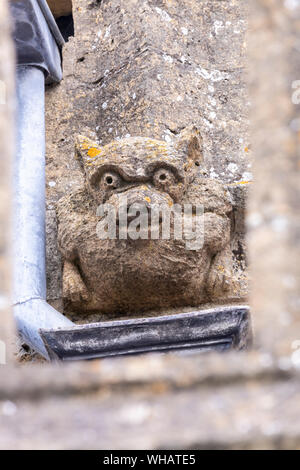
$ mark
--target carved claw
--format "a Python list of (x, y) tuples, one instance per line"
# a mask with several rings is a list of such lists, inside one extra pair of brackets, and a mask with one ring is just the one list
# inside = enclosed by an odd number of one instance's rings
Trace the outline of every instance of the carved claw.
[(208, 275), (206, 288), (208, 293), (212, 299), (221, 299), (225, 297), (228, 297), (228, 293), (232, 291), (234, 287), (234, 284), (232, 272), (232, 263), (231, 254), (226, 252), (224, 253), (217, 254), (210, 268), (209, 275)]
[(63, 297), (68, 300), (69, 300), (73, 303), (79, 303), (83, 301), (89, 301), (89, 293), (75, 265), (69, 261), (65, 261), (64, 265), (63, 278)]

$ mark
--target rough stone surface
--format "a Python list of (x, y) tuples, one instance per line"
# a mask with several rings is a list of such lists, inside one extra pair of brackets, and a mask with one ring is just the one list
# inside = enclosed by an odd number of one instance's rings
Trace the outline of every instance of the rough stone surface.
[(62, 297), (62, 265), (60, 253), (56, 248), (57, 242), (56, 238), (57, 228), (57, 219), (55, 210), (46, 210), (46, 235), (47, 239), (46, 254), (47, 278), (47, 298), (49, 303), (60, 312), (63, 312)]
[(7, 5), (7, 1), (2, 1), (0, 5), (0, 157), (0, 266), (0, 364), (5, 361), (4, 343), (7, 354), (10, 350), (13, 339), (13, 322), (10, 307), (11, 272), (10, 263), (10, 229), (11, 185), (11, 165), (14, 147), (13, 126), (13, 115), (14, 59), (12, 44), (9, 36), (10, 32), (10, 22), (8, 18)]
[[(230, 215), (232, 208), (229, 194), (218, 181), (198, 176), (203, 163), (201, 136), (196, 128), (188, 128), (181, 132), (172, 145), (162, 141), (140, 137), (132, 137), (113, 142), (102, 147), (83, 137), (78, 137), (77, 152), (85, 173), (85, 185), (61, 199), (58, 205), (58, 240), (64, 259), (63, 289), (65, 299), (71, 303), (71, 307), (79, 312), (120, 313), (137, 313), (162, 308), (196, 306), (211, 301), (223, 301), (234, 296), (234, 290), (232, 254), (230, 248)], [(100, 239), (99, 229), (105, 230), (108, 216), (105, 212), (97, 217), (97, 206), (108, 203), (114, 210), (116, 223), (105, 239)], [(204, 217), (194, 214), (186, 217), (190, 221), (193, 233), (185, 233), (187, 226), (182, 230), (182, 212), (185, 204), (190, 204), (195, 210), (201, 208), (204, 212)], [(154, 237), (149, 224), (155, 224), (155, 209), (158, 205), (162, 221), (156, 225), (161, 231), (169, 221), (170, 237), (163, 239), (160, 232)], [(121, 239), (122, 209), (129, 217), (134, 204), (139, 213), (132, 213), (132, 219), (125, 223), (125, 239)], [(180, 208), (181, 239), (176, 239), (176, 216), (170, 211), (175, 207)], [(130, 234), (130, 225), (143, 223), (147, 225), (137, 233), (135, 225)], [(170, 216), (163, 220), (168, 211)], [(195, 230), (196, 218), (199, 225)], [(143, 208), (145, 217), (140, 214)]]
[(289, 362), (283, 362), (266, 354), (244, 354), (240, 353), (223, 356), (198, 356), (191, 358), (178, 358), (154, 355), (128, 359), (107, 360), (66, 366), (34, 366), (5, 370), (0, 385), (0, 426), (6, 431), (0, 433), (0, 449), (234, 449), (300, 449), (299, 406), (299, 371)]
[[(245, 86), (244, 63), (246, 16), (245, 8), (240, 1), (230, 0), (225, 2), (185, 0), (181, 2), (159, 1), (118, 1), (114, 0), (83, 2), (75, 0), (73, 6), (75, 37), (70, 39), (64, 49), (64, 80), (60, 85), (49, 88), (47, 94), (47, 142), (48, 208), (53, 209), (59, 198), (73, 188), (77, 188), (83, 183), (83, 174), (74, 156), (74, 138), (79, 133), (98, 141), (102, 145), (131, 136), (143, 136), (172, 143), (183, 128), (193, 124), (199, 129), (203, 138), (204, 159), (208, 176), (227, 184), (232, 194), (232, 225), (234, 233), (231, 243), (242, 296), (247, 292), (247, 277), (243, 271), (245, 266), (244, 229), (243, 219), (246, 188), (251, 180), (251, 166), (247, 125), (248, 100)], [(49, 271), (49, 278), (56, 275), (55, 271)]]

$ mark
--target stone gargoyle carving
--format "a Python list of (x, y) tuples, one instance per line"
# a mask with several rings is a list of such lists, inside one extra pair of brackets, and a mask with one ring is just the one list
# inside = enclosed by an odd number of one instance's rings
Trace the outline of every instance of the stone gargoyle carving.
[[(232, 256), (230, 248), (230, 213), (232, 209), (228, 192), (221, 183), (201, 175), (203, 165), (202, 140), (198, 129), (191, 127), (182, 131), (172, 143), (141, 137), (124, 138), (101, 147), (87, 138), (78, 136), (76, 146), (76, 154), (84, 171), (85, 179), (83, 186), (63, 197), (58, 204), (58, 240), (63, 259), (63, 297), (72, 311), (86, 313), (126, 314), (132, 312), (136, 313), (175, 307), (194, 306), (211, 301), (224, 300), (231, 296), (233, 287), (232, 268)], [(147, 220), (151, 220), (151, 209), (160, 205), (165, 208), (179, 207), (188, 204), (203, 207), (204, 229), (201, 248), (188, 250), (185, 238), (163, 237), (151, 237), (150, 229), (143, 238), (132, 239), (116, 236), (120, 223), (118, 217), (121, 205), (124, 210), (124, 204), (129, 221), (133, 221), (130, 206), (137, 204), (146, 206)], [(116, 225), (112, 238), (99, 235), (99, 223), (104, 220), (104, 212), (98, 209), (107, 203), (113, 209)], [(189, 214), (192, 224), (197, 211), (192, 210)], [(175, 219), (171, 215), (170, 230), (174, 230)], [(158, 223), (162, 224), (163, 220), (159, 214)]]

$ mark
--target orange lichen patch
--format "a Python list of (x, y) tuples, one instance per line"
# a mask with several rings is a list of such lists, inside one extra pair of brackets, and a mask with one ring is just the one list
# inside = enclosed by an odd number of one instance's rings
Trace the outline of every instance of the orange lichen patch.
[(87, 155), (92, 158), (93, 158), (97, 156), (101, 153), (101, 150), (95, 147), (92, 147), (88, 149)]
[(220, 272), (224, 273), (225, 269), (224, 266), (220, 265), (219, 264), (217, 268)]
[(226, 186), (234, 186), (239, 185), (250, 184), (253, 182), (251, 181), (240, 181), (232, 183), (231, 183)]
[(147, 196), (143, 198), (145, 199), (144, 200), (149, 203), (151, 203), (151, 198)]
[(87, 140), (79, 140), (79, 145), (81, 150), (88, 150), (91, 146), (89, 141)]
[(173, 205), (173, 203), (170, 199), (168, 202), (169, 207), (172, 207)]
[(249, 147), (245, 147), (244, 151), (247, 153), (249, 152)]

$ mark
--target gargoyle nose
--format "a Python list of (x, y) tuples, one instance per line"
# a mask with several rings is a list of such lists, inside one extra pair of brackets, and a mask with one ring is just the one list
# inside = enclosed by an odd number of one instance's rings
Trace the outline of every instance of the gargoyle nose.
[(119, 221), (126, 214), (128, 223), (140, 215), (147, 215), (149, 224), (151, 223), (152, 219), (161, 223), (162, 217), (161, 212), (166, 207), (170, 207), (173, 202), (171, 198), (168, 194), (160, 192), (148, 187), (143, 186), (137, 188), (131, 189), (120, 195), (118, 199), (113, 202), (116, 209), (117, 222), (120, 226)]
[(120, 205), (119, 210), (117, 209), (116, 218), (118, 225), (120, 218), (124, 218), (126, 213), (127, 221), (128, 223), (134, 219), (141, 214), (147, 214), (149, 223), (151, 220), (151, 202), (142, 198), (138, 198), (138, 199), (127, 201), (127, 204)]

